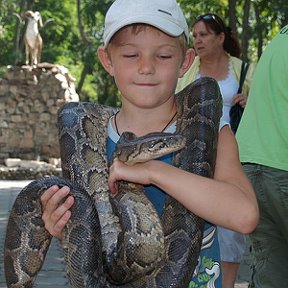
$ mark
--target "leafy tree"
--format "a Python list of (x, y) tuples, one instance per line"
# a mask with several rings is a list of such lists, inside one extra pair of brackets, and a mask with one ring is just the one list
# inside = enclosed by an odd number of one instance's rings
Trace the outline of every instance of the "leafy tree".
[[(77, 89), (77, 93), (82, 94), (82, 99), (95, 101), (97, 100), (101, 103), (113, 106), (119, 105), (119, 99), (117, 90), (113, 80), (102, 67), (97, 58), (97, 49), (102, 43), (103, 28), (104, 16), (112, 1), (92, 1), (87, 0), (85, 1), (77, 0), (77, 5), (78, 25), (83, 47), (82, 54), (82, 61), (83, 65), (81, 75)], [(90, 80), (90, 87), (93, 86), (94, 94), (90, 89), (90, 96), (87, 91), (82, 91), (85, 80), (89, 74), (92, 76), (87, 79)]]

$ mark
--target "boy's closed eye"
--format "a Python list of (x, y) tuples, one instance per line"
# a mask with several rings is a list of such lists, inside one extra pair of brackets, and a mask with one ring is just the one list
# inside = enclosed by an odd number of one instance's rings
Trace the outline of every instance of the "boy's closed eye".
[(161, 54), (163, 55), (158, 55), (159, 58), (164, 60), (167, 59), (171, 59), (172, 57), (172, 55), (167, 55)]
[[(157, 58), (162, 59), (160, 60), (170, 59), (174, 56), (170, 55), (159, 54), (158, 56), (157, 54)], [(135, 58), (139, 56), (137, 53), (130, 53), (132, 54), (126, 53), (128, 54), (123, 54), (123, 57), (126, 58)]]
[(123, 54), (123, 57), (126, 58), (134, 58), (138, 56), (138, 54), (134, 53), (130, 53), (132, 54)]

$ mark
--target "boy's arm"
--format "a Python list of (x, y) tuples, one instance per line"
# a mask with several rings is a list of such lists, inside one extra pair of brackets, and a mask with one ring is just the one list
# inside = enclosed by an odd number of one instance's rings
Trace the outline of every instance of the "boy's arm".
[(111, 167), (108, 183), (112, 193), (118, 193), (115, 184), (118, 180), (125, 180), (142, 184), (153, 184), (165, 191), (181, 203), (188, 209), (197, 215), (212, 223), (243, 233), (249, 233), (255, 228), (258, 222), (259, 213), (256, 198), (252, 187), (242, 168), (241, 164), (238, 157), (238, 147), (234, 135), (229, 127), (225, 126), (221, 130), (219, 134), (216, 165), (214, 179), (207, 178), (190, 173), (160, 161), (154, 160), (132, 166), (128, 166), (116, 160)]

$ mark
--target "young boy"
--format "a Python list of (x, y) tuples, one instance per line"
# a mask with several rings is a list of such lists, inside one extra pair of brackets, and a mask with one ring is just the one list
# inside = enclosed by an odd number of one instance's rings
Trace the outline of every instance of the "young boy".
[[(122, 106), (119, 112), (110, 119), (108, 133), (107, 157), (111, 157), (114, 148), (121, 134), (125, 131), (133, 131), (138, 137), (154, 131), (174, 132), (176, 128), (176, 113), (175, 90), (178, 78), (183, 76), (193, 62), (194, 56), (194, 50), (186, 48), (189, 36), (188, 27), (182, 12), (175, 0), (116, 0), (108, 10), (105, 21), (104, 38), (104, 46), (98, 48), (98, 57), (106, 71), (114, 78), (121, 95)], [(207, 277), (195, 276), (189, 286), (194, 287), (205, 285), (214, 278), (216, 287), (220, 287), (219, 249), (217, 241), (215, 225), (219, 225), (245, 233), (251, 232), (257, 224), (258, 218), (258, 209), (253, 190), (241, 167), (238, 157), (237, 145), (233, 134), (227, 125), (222, 125), (219, 135), (216, 165), (214, 179), (205, 178), (179, 169), (171, 165), (172, 156), (168, 163), (155, 160), (129, 167), (116, 159), (110, 167), (109, 186), (113, 196), (117, 193), (116, 182), (121, 179), (150, 186), (146, 193), (160, 215), (162, 212), (166, 193), (173, 197), (194, 213), (207, 221), (206, 231), (212, 231), (212, 239), (207, 244), (216, 256), (216, 260), (202, 254), (197, 271), (205, 273)], [(71, 196), (62, 202), (69, 192), (69, 187), (60, 188), (53, 186), (43, 194), (41, 199), (44, 208), (43, 217), (47, 230), (53, 235), (61, 239), (61, 231), (68, 221), (71, 214), (69, 210), (75, 201)], [(211, 270), (201, 270), (202, 263)], [(151, 185), (156, 187), (151, 190)], [(216, 264), (211, 266), (211, 261)]]

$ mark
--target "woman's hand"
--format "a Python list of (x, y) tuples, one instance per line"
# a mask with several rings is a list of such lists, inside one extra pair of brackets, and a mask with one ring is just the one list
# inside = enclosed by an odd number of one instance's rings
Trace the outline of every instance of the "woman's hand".
[(62, 240), (62, 231), (65, 226), (70, 218), (71, 214), (70, 209), (74, 203), (74, 198), (68, 195), (70, 191), (69, 187), (65, 186), (61, 188), (55, 185), (45, 190), (41, 197), (41, 201), (43, 209), (42, 219), (44, 222), (46, 230), (53, 236), (61, 240)]
[(144, 185), (146, 184), (150, 184), (151, 182), (149, 170), (150, 165), (151, 165), (154, 160), (151, 160), (144, 163), (138, 163), (134, 165), (130, 166), (124, 163), (117, 159), (115, 159), (110, 167), (110, 168), (108, 180), (109, 189), (112, 194), (112, 196), (116, 196), (118, 192), (117, 181), (122, 180), (123, 180)]
[(247, 100), (247, 95), (243, 94), (245, 93), (242, 93), (234, 95), (233, 100), (233, 105), (237, 104), (237, 103), (243, 108), (245, 108)]

